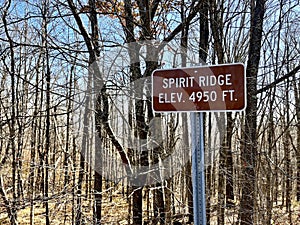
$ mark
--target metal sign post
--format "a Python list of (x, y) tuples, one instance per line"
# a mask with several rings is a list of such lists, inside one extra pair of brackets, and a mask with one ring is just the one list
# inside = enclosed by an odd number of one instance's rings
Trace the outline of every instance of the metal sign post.
[(192, 143), (192, 173), (193, 195), (193, 205), (194, 221), (194, 225), (206, 225), (206, 211), (205, 188), (205, 179), (204, 156), (204, 142), (203, 119), (203, 113), (201, 112), (199, 113), (195, 112), (191, 113)]

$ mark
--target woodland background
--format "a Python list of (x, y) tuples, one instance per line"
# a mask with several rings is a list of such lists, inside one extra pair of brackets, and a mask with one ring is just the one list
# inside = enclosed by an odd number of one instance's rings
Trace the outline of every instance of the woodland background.
[[(300, 8), (298, 0), (181, 0), (163, 1), (157, 0), (125, 1), (70, 0), (66, 1), (52, 0), (0, 0), (0, 216), (0, 224), (144, 224), (192, 224), (193, 216), (190, 154), (175, 155), (179, 159), (170, 162), (169, 170), (172, 175), (165, 178), (158, 172), (157, 182), (138, 186), (129, 178), (127, 169), (119, 169), (122, 164), (147, 167), (158, 163), (179, 149), (190, 149), (190, 134), (189, 113), (158, 114), (153, 112), (149, 95), (141, 98), (127, 88), (131, 84), (144, 78), (149, 78), (154, 69), (192, 66), (200, 63), (217, 64), (240, 62), (246, 64), (248, 108), (243, 112), (205, 113), (206, 182), (207, 214), (208, 224), (300, 224), (300, 84), (299, 80), (300, 60)], [(160, 123), (155, 129), (164, 139), (158, 146), (129, 147), (122, 136), (126, 135), (141, 140), (150, 140), (152, 130), (150, 122), (156, 118)], [(113, 50), (126, 46), (120, 61), (105, 57), (114, 55)], [(107, 166), (99, 170), (94, 170), (99, 160)], [(148, 93), (146, 82), (137, 87)], [(105, 80), (102, 73), (109, 68), (109, 75)], [(121, 172), (123, 179), (116, 178)]]

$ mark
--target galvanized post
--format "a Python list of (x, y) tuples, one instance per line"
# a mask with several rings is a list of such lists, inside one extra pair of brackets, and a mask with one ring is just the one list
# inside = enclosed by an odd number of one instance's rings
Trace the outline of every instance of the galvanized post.
[(203, 113), (193, 112), (195, 113), (191, 113), (192, 147), (192, 172), (193, 194), (193, 205), (194, 221), (194, 225), (206, 225), (206, 211), (205, 188), (205, 181), (204, 158), (204, 142), (203, 119)]

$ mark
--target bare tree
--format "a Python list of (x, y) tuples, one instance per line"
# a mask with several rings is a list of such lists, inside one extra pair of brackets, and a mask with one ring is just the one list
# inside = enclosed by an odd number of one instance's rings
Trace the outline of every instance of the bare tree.
[(11, 88), (11, 103), (12, 103), (11, 107), (9, 127), (9, 141), (10, 147), (12, 154), (12, 166), (11, 164), (12, 172), (12, 191), (13, 199), (9, 202), (5, 193), (5, 191), (2, 186), (3, 186), (3, 182), (1, 182), (1, 193), (3, 198), (6, 203), (6, 207), (8, 211), (8, 216), (9, 214), (11, 225), (18, 224), (17, 219), (17, 203), (18, 205), (17, 196), (17, 192), (16, 188), (17, 180), (17, 154), (16, 156), (17, 150), (15, 145), (16, 127), (16, 92), (15, 94), (16, 89), (15, 84), (16, 84), (15, 75), (16, 71), (15, 70), (15, 57), (14, 44), (13, 40), (9, 31), (7, 19), (8, 13), (8, 9), (9, 11), (11, 5), (11, 1), (7, 1), (5, 7), (3, 14), (2, 19), (4, 25), (5, 33), (9, 43), (9, 53), (10, 63), (7, 69), (10, 76)]
[(252, 224), (254, 223), (255, 194), (255, 185), (256, 181), (255, 176), (255, 171), (257, 151), (257, 135), (256, 131), (257, 127), (257, 99), (256, 95), (257, 89), (257, 77), (260, 58), (260, 53), (263, 30), (263, 22), (265, 10), (265, 1), (263, 0), (252, 1), (251, 8), (251, 22), (249, 46), (248, 60), (246, 72), (247, 78), (247, 106), (245, 119), (243, 147), (241, 155), (242, 159), (244, 179), (242, 185), (242, 193), (240, 209), (240, 217), (241, 225)]
[[(193, 0), (163, 1), (95, 0), (41, 1), (25, 1), (5, 0), (0, 5), (0, 144), (0, 211), (1, 223), (14, 224), (58, 223), (67, 224), (102, 224), (115, 223), (142, 224), (169, 224), (193, 222), (190, 157), (189, 153), (190, 129), (188, 114), (156, 113), (152, 110), (150, 81), (151, 73), (157, 68), (189, 66), (198, 60), (214, 64), (241, 62), (247, 64), (248, 106), (245, 113), (206, 113), (206, 153), (210, 158), (206, 167), (207, 211), (208, 224), (246, 224), (297, 223), (299, 207), (294, 199), (299, 200), (300, 97), (299, 72), (299, 5), (294, 1), (279, 1), (267, 2), (263, 0), (241, 1), (199, 1)], [(159, 165), (155, 172), (146, 170), (139, 173), (140, 168), (151, 168), (155, 165)], [(166, 158), (175, 154), (165, 168), (161, 166)], [(162, 142), (152, 147), (151, 141)], [(147, 184), (152, 178), (156, 182)], [(165, 176), (167, 169), (171, 175)]]

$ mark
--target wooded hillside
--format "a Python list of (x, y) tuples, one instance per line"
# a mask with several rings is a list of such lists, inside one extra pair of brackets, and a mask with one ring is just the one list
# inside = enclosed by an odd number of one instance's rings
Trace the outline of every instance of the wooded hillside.
[(191, 125), (189, 113), (157, 113), (152, 110), (152, 96), (151, 74), (156, 69), (164, 69), (233, 63), (243, 63), (246, 69), (247, 83), (247, 109), (242, 112), (208, 112), (204, 114), (206, 195), (207, 224), (263, 225), (280, 224), (300, 224), (300, 25), (300, 6), (297, 0), (249, 0), (165, 0), (110, 0), (106, 1), (94, 0), (1, 0), (0, 6), (0, 224), (77, 224), (131, 224), (135, 225), (158, 224), (193, 224), (193, 201), (191, 170)]

